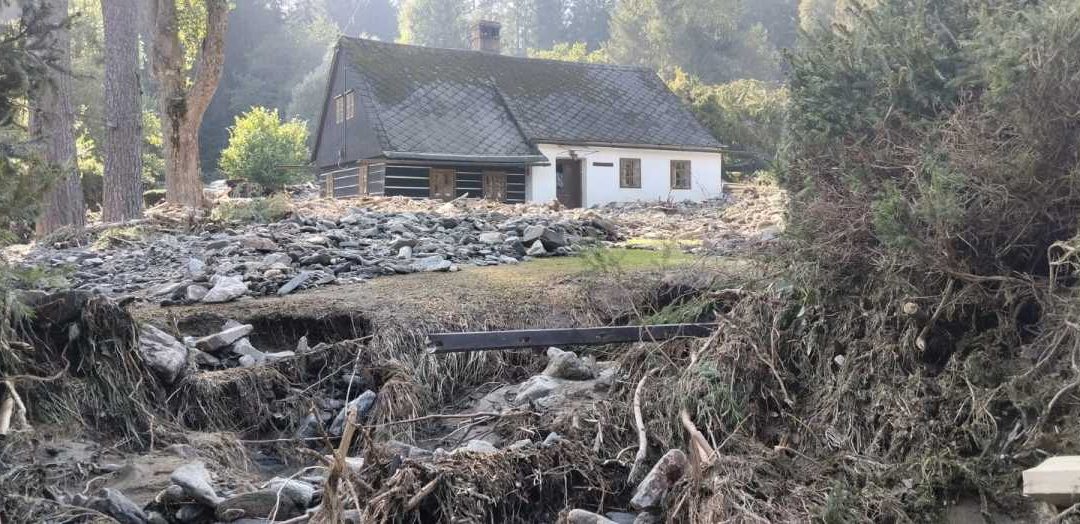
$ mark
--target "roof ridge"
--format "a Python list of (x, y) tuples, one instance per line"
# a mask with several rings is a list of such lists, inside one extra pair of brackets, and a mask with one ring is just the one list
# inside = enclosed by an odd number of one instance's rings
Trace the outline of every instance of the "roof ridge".
[(572, 61), (546, 58), (526, 57), (511, 55), (497, 54), (465, 49), (433, 47), (421, 45), (390, 42), (374, 39), (346, 36), (342, 35), (339, 39), (365, 44), (372, 44), (390, 47), (407, 48), (473, 56), (488, 56), (494, 59), (552, 63), (557, 64), (563, 64), (587, 68), (638, 71), (656, 75), (656, 71), (646, 66)]

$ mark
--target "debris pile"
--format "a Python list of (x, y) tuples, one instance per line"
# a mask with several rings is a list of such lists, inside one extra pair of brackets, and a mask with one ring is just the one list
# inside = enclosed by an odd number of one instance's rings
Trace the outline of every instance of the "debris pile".
[(536, 215), (515, 216), (492, 212), (458, 217), (424, 213), (386, 212), (352, 208), (346, 215), (334, 220), (297, 216), (280, 222), (192, 234), (149, 231), (146, 239), (128, 240), (106, 249), (79, 247), (57, 249), (41, 246), (22, 260), (23, 264), (58, 268), (75, 267), (69, 277), (76, 289), (95, 290), (108, 295), (141, 294), (164, 303), (227, 302), (244, 296), (285, 295), (297, 290), (343, 281), (359, 281), (381, 275), (456, 270), (461, 264), (484, 265), (516, 263), (528, 257), (565, 255), (588, 244), (615, 238), (615, 230), (597, 222)]

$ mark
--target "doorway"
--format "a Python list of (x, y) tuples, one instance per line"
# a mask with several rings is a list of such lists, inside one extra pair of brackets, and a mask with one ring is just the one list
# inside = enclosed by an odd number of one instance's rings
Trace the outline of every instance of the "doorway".
[(556, 159), (556, 198), (562, 205), (568, 208), (580, 208), (583, 204), (582, 175), (582, 161), (578, 159)]
[(455, 195), (456, 172), (451, 169), (431, 169), (429, 182), (430, 198), (447, 201), (454, 199)]
[(507, 178), (505, 172), (497, 171), (483, 171), (483, 198), (500, 202), (505, 202), (507, 198)]

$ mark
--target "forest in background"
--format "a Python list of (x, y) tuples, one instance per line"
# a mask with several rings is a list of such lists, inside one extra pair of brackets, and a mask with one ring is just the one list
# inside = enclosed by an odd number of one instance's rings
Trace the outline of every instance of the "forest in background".
[[(223, 74), (199, 130), (200, 162), (204, 180), (220, 178), (220, 158), (238, 116), (256, 107), (275, 109), (283, 119), (307, 121), (309, 133), (318, 119), (332, 48), (340, 34), (422, 45), (467, 48), (468, 25), (479, 18), (502, 22), (503, 54), (557, 59), (642, 65), (657, 70), (721, 140), (746, 151), (752, 169), (762, 168), (775, 157), (787, 94), (781, 83), (784, 75), (782, 52), (796, 45), (800, 26), (826, 25), (846, 10), (845, 1), (827, 0), (696, 0), (676, 3), (647, 0), (233, 0), (228, 16)], [(89, 209), (96, 209), (102, 200), (103, 78), (104, 45), (101, 0), (74, 0), (70, 3), (72, 60), (78, 163)], [(145, 54), (152, 23), (141, 14), (143, 51), (139, 63), (143, 114), (143, 182), (146, 189), (161, 188), (165, 174), (156, 88)], [(201, 0), (179, 1), (182, 22), (191, 25), (189, 33), (199, 32)]]

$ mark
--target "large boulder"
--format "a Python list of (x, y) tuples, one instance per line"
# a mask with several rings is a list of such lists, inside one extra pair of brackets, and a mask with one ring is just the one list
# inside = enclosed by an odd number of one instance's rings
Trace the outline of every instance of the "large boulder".
[(563, 247), (567, 246), (565, 237), (562, 233), (551, 229), (542, 225), (534, 225), (526, 228), (523, 233), (522, 242), (525, 244), (530, 244), (537, 240), (541, 241), (544, 247), (548, 250), (553, 250), (559, 247)]
[(631, 501), (631, 506), (639, 510), (649, 509), (659, 506), (668, 490), (684, 475), (688, 465), (687, 455), (681, 449), (672, 449), (663, 456), (653, 467), (642, 482), (638, 486)]
[(291, 491), (267, 489), (233, 496), (218, 503), (215, 510), (215, 515), (220, 521), (231, 522), (242, 518), (247, 519), (265, 519), (274, 514), (274, 521), (291, 519), (302, 514), (305, 509), (300, 501), (293, 499)]
[(110, 516), (121, 524), (146, 524), (148, 521), (147, 516), (139, 506), (129, 499), (119, 491), (106, 488), (101, 490), (100, 496), (90, 504), (90, 508)]
[(578, 357), (575, 353), (561, 350), (554, 347), (550, 347), (547, 352), (549, 358), (549, 362), (542, 374), (552, 377), (569, 380), (587, 380), (595, 378), (595, 371), (589, 363)]
[(170, 481), (182, 488), (187, 496), (204, 505), (215, 506), (223, 499), (216, 494), (212, 485), (209, 473), (201, 461), (182, 465), (170, 474)]
[(248, 293), (248, 288), (241, 276), (216, 276), (212, 281), (214, 285), (206, 294), (201, 301), (207, 303), (216, 303), (227, 302), (235, 299)]
[(228, 325), (220, 332), (200, 338), (195, 341), (195, 347), (201, 351), (208, 352), (214, 352), (231, 345), (237, 341), (249, 335), (253, 330), (253, 326), (249, 324), (239, 324), (237, 325)]
[(142, 324), (139, 330), (139, 348), (144, 360), (149, 368), (163, 381), (168, 384), (176, 382), (181, 376), (187, 367), (188, 349), (185, 345), (175, 338), (161, 330), (149, 324)]
[(313, 271), (301, 271), (288, 282), (280, 287), (277, 292), (280, 297), (291, 293), (304, 284), (315, 275)]
[(411, 266), (414, 271), (421, 272), (432, 272), (449, 271), (453, 264), (440, 255), (432, 256), (414, 259)]

